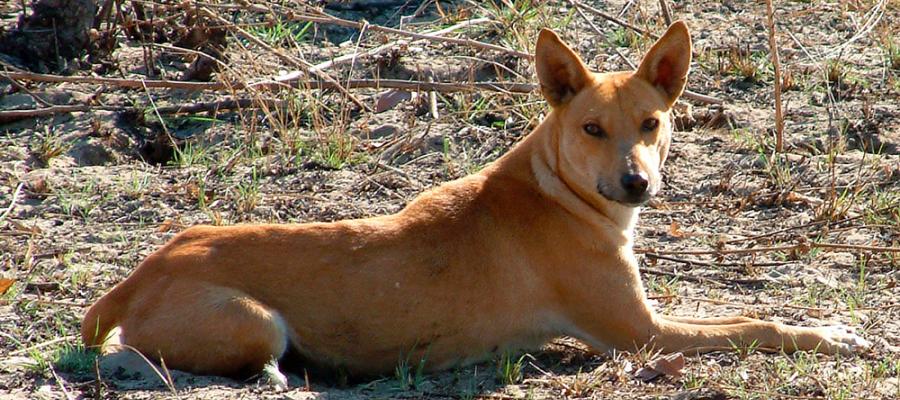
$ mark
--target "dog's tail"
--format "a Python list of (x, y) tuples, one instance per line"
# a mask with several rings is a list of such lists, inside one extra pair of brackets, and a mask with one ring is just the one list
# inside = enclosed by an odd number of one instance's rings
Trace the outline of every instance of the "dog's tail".
[(83, 342), (86, 348), (95, 348), (99, 350), (107, 340), (111, 332), (120, 322), (121, 317), (125, 312), (130, 299), (131, 291), (126, 282), (123, 282), (102, 297), (88, 309), (82, 322), (81, 333)]

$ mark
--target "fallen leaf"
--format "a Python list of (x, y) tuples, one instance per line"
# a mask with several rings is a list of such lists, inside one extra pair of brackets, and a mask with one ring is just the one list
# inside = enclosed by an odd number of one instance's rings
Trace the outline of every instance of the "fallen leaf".
[(648, 362), (647, 366), (640, 369), (635, 373), (635, 377), (643, 381), (647, 382), (663, 375), (667, 375), (676, 378), (680, 377), (685, 366), (685, 359), (682, 353), (673, 353), (660, 356)]
[(5, 278), (0, 278), (0, 295), (1, 295), (5, 294), (8, 290), (15, 282), (14, 280)]
[(677, 222), (673, 221), (670, 225), (669, 230), (669, 235), (676, 238), (681, 238), (685, 236), (684, 232), (681, 230), (680, 226)]

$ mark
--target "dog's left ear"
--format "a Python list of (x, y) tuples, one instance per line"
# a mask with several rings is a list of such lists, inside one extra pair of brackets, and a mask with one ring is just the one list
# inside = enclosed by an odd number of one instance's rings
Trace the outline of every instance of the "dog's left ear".
[(692, 42), (686, 24), (682, 21), (677, 21), (669, 27), (665, 33), (652, 47), (643, 59), (636, 74), (662, 91), (668, 107), (671, 107), (683, 92), (690, 67), (692, 52)]
[(566, 103), (587, 85), (590, 80), (590, 73), (585, 65), (575, 52), (564, 43), (555, 32), (548, 29), (542, 29), (537, 40), (535, 55), (535, 67), (540, 85), (541, 91), (545, 98), (554, 108)]

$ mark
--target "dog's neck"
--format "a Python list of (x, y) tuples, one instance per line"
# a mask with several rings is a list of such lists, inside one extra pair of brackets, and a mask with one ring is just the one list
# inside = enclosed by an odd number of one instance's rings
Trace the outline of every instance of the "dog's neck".
[(526, 178), (547, 197), (553, 199), (571, 214), (610, 235), (614, 235), (613, 240), (619, 244), (630, 246), (633, 241), (633, 231), (637, 221), (639, 209), (627, 206), (605, 199), (598, 193), (582, 193), (566, 181), (558, 168), (558, 124), (556, 112), (551, 112), (545, 119), (527, 138), (499, 160), (492, 169), (498, 173), (508, 173), (518, 175), (527, 174)]

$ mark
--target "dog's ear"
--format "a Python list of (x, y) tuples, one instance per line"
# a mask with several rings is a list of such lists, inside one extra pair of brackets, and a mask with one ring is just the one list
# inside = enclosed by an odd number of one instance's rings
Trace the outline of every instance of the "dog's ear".
[(669, 27), (665, 33), (652, 47), (643, 59), (636, 74), (662, 91), (669, 107), (671, 107), (682, 93), (684, 89), (690, 67), (692, 52), (692, 42), (686, 24), (682, 21), (677, 21)]
[(540, 85), (541, 91), (546, 100), (554, 107), (565, 104), (589, 82), (590, 73), (578, 55), (563, 42), (556, 33), (548, 29), (541, 29), (537, 42), (535, 56), (535, 66)]

